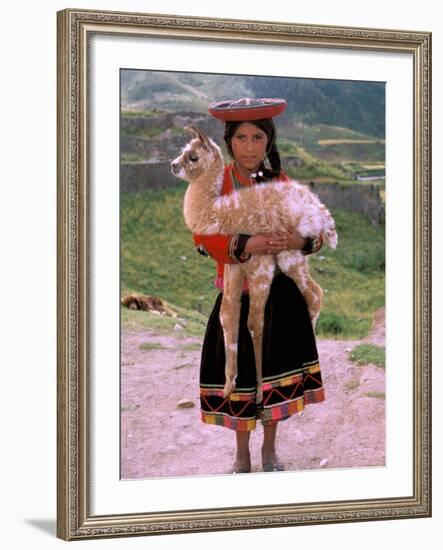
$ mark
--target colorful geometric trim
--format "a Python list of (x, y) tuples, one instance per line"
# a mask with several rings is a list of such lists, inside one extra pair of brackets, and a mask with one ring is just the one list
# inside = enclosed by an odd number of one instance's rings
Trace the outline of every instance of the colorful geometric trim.
[(245, 419), (241, 418), (231, 417), (225, 414), (220, 413), (216, 414), (208, 413), (204, 411), (201, 411), (201, 417), (203, 422), (207, 424), (217, 425), (231, 429), (237, 431), (253, 431), (256, 427), (256, 418)]
[(264, 379), (263, 388), (263, 403), (256, 404), (256, 393), (255, 388), (248, 388), (238, 389), (227, 398), (223, 398), (223, 386), (200, 386), (201, 410), (202, 421), (208, 424), (219, 425), (238, 431), (250, 431), (255, 429), (257, 417), (264, 424), (285, 420), (286, 418), (303, 410), (306, 405), (322, 402), (325, 397), (318, 360), (303, 364), (303, 367), (286, 373)]
[(300, 412), (309, 404), (319, 403), (325, 400), (324, 388), (319, 388), (316, 390), (311, 390), (306, 392), (302, 395), (291, 401), (286, 401), (282, 403), (269, 406), (264, 405), (261, 417), (262, 423), (265, 424), (271, 422), (282, 421), (288, 418), (292, 415)]
[(256, 428), (256, 394), (255, 389), (247, 391), (236, 391), (227, 398), (223, 397), (223, 388), (219, 389), (204, 387), (200, 387), (201, 411), (202, 419), (205, 423), (223, 426), (238, 431), (250, 431)]
[(307, 404), (319, 403), (325, 399), (324, 389), (322, 383), (319, 363), (316, 361), (307, 364), (295, 374), (274, 379), (270, 381), (264, 381), (263, 388), (263, 409), (261, 418), (263, 423), (279, 421), (283, 420), (294, 414), (298, 413), (303, 410)]

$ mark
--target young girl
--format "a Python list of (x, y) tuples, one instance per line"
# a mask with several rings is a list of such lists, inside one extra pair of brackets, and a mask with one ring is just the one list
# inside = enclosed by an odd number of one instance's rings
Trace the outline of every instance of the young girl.
[[(303, 410), (304, 405), (324, 401), (324, 393), (314, 334), (305, 301), (296, 284), (288, 277), (277, 270), (272, 283), (266, 307), (263, 343), (263, 400), (259, 404), (256, 399), (256, 375), (252, 340), (247, 327), (249, 300), (246, 280), (242, 294), (238, 349), (238, 374), (235, 391), (226, 398), (222, 397), (225, 378), (225, 358), (223, 332), (219, 318), (223, 287), (223, 267), (225, 263), (246, 262), (252, 254), (275, 254), (286, 249), (300, 249), (307, 254), (318, 251), (323, 243), (317, 237), (304, 239), (297, 232), (275, 234), (237, 235), (193, 235), (198, 252), (212, 257), (217, 263), (217, 277), (214, 285), (221, 290), (209, 319), (203, 345), (200, 370), (201, 413), (203, 422), (224, 426), (236, 432), (236, 458), (232, 469), (232, 473), (247, 473), (251, 471), (251, 459), (249, 449), (250, 432), (255, 429), (257, 418), (263, 423), (262, 467), (264, 471), (284, 470), (284, 465), (279, 461), (275, 444), (278, 423)], [(244, 98), (236, 101), (225, 101), (209, 105), (209, 114), (225, 123), (224, 139), (233, 162), (225, 167), (222, 194), (227, 194), (244, 186), (255, 185), (275, 179), (287, 181), (287, 177), (282, 171), (276, 143), (276, 132), (273, 119), (284, 111), (287, 103), (281, 99), (258, 99)], [(270, 166), (265, 165), (266, 158)]]

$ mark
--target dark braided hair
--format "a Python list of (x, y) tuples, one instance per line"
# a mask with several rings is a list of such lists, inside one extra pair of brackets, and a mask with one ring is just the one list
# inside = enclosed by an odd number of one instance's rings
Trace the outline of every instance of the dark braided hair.
[(281, 171), (281, 162), (276, 143), (276, 130), (274, 122), (272, 118), (251, 121), (227, 121), (225, 127), (224, 139), (226, 143), (229, 154), (234, 157), (231, 144), (231, 140), (237, 128), (244, 122), (248, 122), (254, 125), (266, 133), (268, 139), (266, 155), (271, 166), (268, 169), (263, 160), (257, 171), (258, 172), (263, 172), (263, 176), (256, 176), (256, 182), (259, 183), (279, 176)]

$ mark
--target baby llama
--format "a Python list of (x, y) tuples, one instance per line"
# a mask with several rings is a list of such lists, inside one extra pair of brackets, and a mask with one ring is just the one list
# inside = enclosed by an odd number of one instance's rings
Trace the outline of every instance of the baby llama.
[[(220, 148), (200, 129), (192, 125), (187, 129), (193, 137), (180, 154), (171, 164), (172, 174), (189, 182), (184, 199), (184, 219), (191, 232), (199, 234), (240, 234), (272, 233), (297, 230), (303, 237), (321, 236), (331, 248), (336, 248), (337, 238), (334, 221), (329, 211), (307, 187), (295, 181), (285, 182), (278, 181), (252, 186), (221, 197), (224, 163)], [(224, 396), (228, 396), (234, 390), (237, 373), (237, 347), (241, 294), (245, 276), (248, 280), (250, 303), (248, 319), (248, 328), (252, 336), (256, 367), (257, 391), (257, 402), (262, 401), (262, 343), (265, 306), (277, 263), (281, 271), (293, 279), (304, 296), (314, 328), (320, 311), (323, 293), (322, 289), (310, 276), (307, 258), (300, 250), (287, 250), (274, 255), (253, 255), (244, 263), (224, 265), (224, 290), (220, 313), (220, 319), (224, 334), (226, 360)]]

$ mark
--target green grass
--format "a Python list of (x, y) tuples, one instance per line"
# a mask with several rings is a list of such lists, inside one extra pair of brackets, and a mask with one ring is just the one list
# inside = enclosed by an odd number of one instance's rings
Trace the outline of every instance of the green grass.
[(184, 223), (182, 209), (185, 184), (169, 190), (150, 190), (138, 193), (127, 193), (122, 195), (121, 208), (121, 268), (122, 294), (137, 292), (158, 296), (170, 303), (188, 310), (194, 310), (208, 316), (217, 292), (210, 283), (214, 278), (214, 264), (211, 259), (202, 257), (195, 250), (191, 233)]
[(148, 351), (155, 350), (164, 349), (164, 346), (161, 344), (157, 343), (153, 343), (147, 342), (148, 343), (144, 343), (139, 346), (139, 349), (143, 351)]
[(351, 351), (349, 355), (350, 359), (356, 362), (360, 365), (374, 364), (379, 367), (385, 368), (385, 348), (371, 344), (362, 344), (357, 346)]
[(373, 391), (375, 392), (368, 392), (364, 393), (364, 396), (372, 398), (380, 399), (385, 400), (385, 393), (383, 392), (377, 392)]
[[(145, 329), (166, 334), (174, 333), (177, 338), (186, 337), (203, 337), (205, 330), (207, 321), (207, 317), (195, 311), (185, 309), (174, 306), (174, 310), (179, 312), (180, 318), (175, 318), (164, 315), (159, 315), (154, 313), (136, 310), (131, 310), (121, 305), (121, 321), (123, 326), (130, 329)], [(190, 343), (185, 346), (191, 346)]]
[[(186, 343), (176, 348), (177, 350), (182, 352), (189, 351), (201, 351), (201, 342), (192, 342), (190, 343)], [(157, 350), (168, 349), (160, 343), (152, 342), (147, 342), (140, 345), (139, 348), (142, 351), (146, 351)]]
[(348, 392), (352, 392), (359, 388), (360, 384), (361, 383), (357, 380), (353, 380), (351, 381), (346, 383), (345, 386), (345, 391)]
[(180, 347), (181, 352), (182, 351), (200, 351), (201, 349), (201, 344), (197, 342), (193, 343), (184, 344), (183, 346)]
[[(200, 336), (204, 334), (205, 325), (218, 291), (212, 286), (215, 275), (215, 263), (212, 259), (201, 256), (195, 251), (190, 231), (184, 224), (182, 210), (185, 183), (167, 190), (149, 190), (141, 192), (121, 194), (121, 295), (137, 292), (159, 296), (176, 310), (181, 321), (173, 318), (122, 308), (122, 322), (130, 326), (141, 326), (166, 331), (174, 330), (177, 323), (183, 328), (175, 333)], [(325, 247), (310, 257), (310, 267), (312, 275), (325, 291), (323, 308), (317, 324), (317, 334), (321, 337), (334, 337), (342, 339), (365, 337), (370, 330), (374, 312), (384, 305), (385, 276), (384, 271), (384, 227), (374, 228), (366, 216), (346, 211), (337, 210), (332, 212), (335, 218), (340, 242), (335, 252)]]
[(317, 326), (317, 331), (319, 335), (343, 338), (359, 338), (367, 335), (371, 327), (374, 312), (384, 305), (385, 295), (384, 287), (385, 283), (384, 227), (374, 228), (365, 216), (347, 211), (333, 211), (338, 235), (337, 251), (332, 251), (325, 246), (317, 254), (310, 256), (310, 267), (313, 277), (324, 289), (324, 302)]

